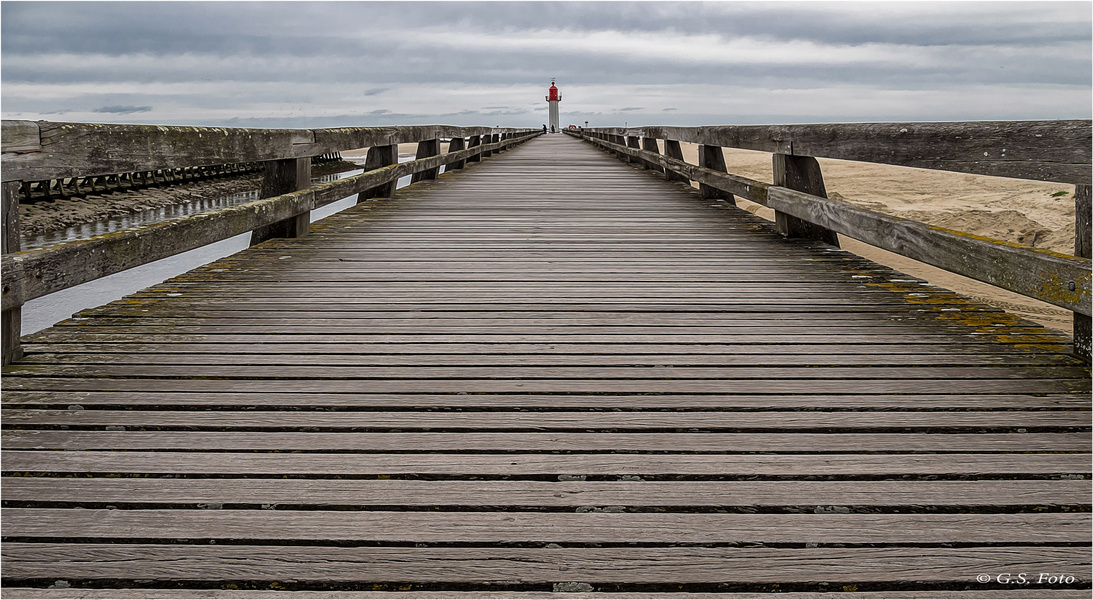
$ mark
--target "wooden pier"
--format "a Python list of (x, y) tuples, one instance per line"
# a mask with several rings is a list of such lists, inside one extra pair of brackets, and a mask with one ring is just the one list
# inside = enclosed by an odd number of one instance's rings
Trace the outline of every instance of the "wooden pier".
[[(359, 205), (315, 223), (300, 237), (272, 237), (228, 257), (21, 339), (21, 357), (3, 368), (3, 577), (5, 598), (240, 598), (700, 596), (863, 597), (1088, 597), (1090, 585), (1090, 364), (1070, 354), (1070, 338), (805, 236), (787, 238), (778, 226), (732, 206), (732, 196), (664, 180), (665, 165), (634, 159), (629, 165), (572, 136), (547, 135), (494, 149), (493, 156), (392, 193), (366, 180)], [(610, 151), (636, 147), (602, 135)]]

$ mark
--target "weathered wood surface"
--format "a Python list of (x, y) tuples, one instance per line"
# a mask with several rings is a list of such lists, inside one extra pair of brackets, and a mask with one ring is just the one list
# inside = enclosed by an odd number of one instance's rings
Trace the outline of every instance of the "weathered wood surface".
[[(1049, 121), (895, 123), (679, 127), (650, 127), (630, 128), (625, 131), (645, 137), (800, 156), (819, 157), (996, 176), (1086, 185), (1091, 183), (1090, 163), (1093, 158), (1093, 129), (1089, 120)], [(610, 135), (624, 130), (605, 128), (585, 131)]]
[[(359, 599), (380, 600), (405, 599), (408, 591), (413, 590), (412, 597), (433, 600), (457, 598), (541, 599), (573, 599), (573, 592), (566, 589), (584, 589), (578, 584), (558, 584), (558, 592), (478, 591), (422, 591), (404, 586), (386, 586), (381, 589), (399, 589), (403, 591), (307, 591), (219, 589), (140, 589), (110, 590), (87, 588), (77, 589), (5, 588), (5, 596), (16, 598), (100, 599), (109, 598), (141, 600), (152, 597), (168, 598), (249, 600), (284, 599), (336, 600)], [(969, 598), (984, 599), (1072, 598), (1084, 600), (1088, 597), (1088, 590), (1031, 589), (994, 589), (984, 591), (946, 590), (943, 597), (957, 599)], [(885, 598), (935, 600), (940, 592), (889, 591), (848, 592), (825, 592), (821, 597), (837, 600)], [(679, 596), (668, 592), (581, 592), (580, 598), (642, 600), (662, 600)], [(686, 597), (692, 599), (754, 600), (767, 594), (753, 592), (689, 592)], [(816, 593), (780, 592), (777, 598), (789, 600), (814, 599), (818, 597)]]
[[(20, 306), (29, 300), (128, 269), (297, 217), (310, 211), (353, 195), (374, 190), (408, 175), (436, 168), (449, 162), (466, 159), (479, 150), (467, 150), (388, 166), (343, 179), (320, 184), (297, 192), (287, 193), (234, 206), (54, 246), (7, 255), (2, 257), (3, 310)], [(519, 138), (504, 143), (515, 144), (527, 138)]]
[(810, 239), (784, 240), (770, 224), (561, 136), (546, 136), (476, 166), (367, 202), (316, 223), (304, 239), (274, 239), (25, 338), (26, 357), (3, 371), (3, 574), (8, 597), (49, 597), (60, 580), (68, 597), (96, 597), (90, 587), (133, 588), (146, 596), (230, 597), (250, 591), (325, 596), (369, 590), (527, 597), (582, 590), (625, 597), (780, 592), (1004, 597), (1014, 584), (975, 581), (978, 573), (1054, 573), (1075, 577), (1071, 582), (1023, 586), (1028, 596), (1072, 597), (1089, 586), (1090, 405), (1088, 368), (1065, 352), (1065, 337)]
[(339, 151), (445, 138), (487, 135), (491, 132), (528, 133), (532, 131), (505, 128), (461, 127), (438, 125), (314, 129), (258, 129), (81, 123), (30, 122), (4, 120), (2, 125), (3, 153), (3, 181), (25, 180), (30, 181), (197, 166), (310, 157)]
[[(1093, 280), (1089, 258), (1075, 257), (908, 220), (830, 200), (821, 195), (759, 182), (671, 159), (616, 145), (609, 146), (598, 140), (593, 142), (615, 153), (632, 153), (650, 160), (656, 158), (665, 169), (678, 171), (677, 176), (724, 190), (774, 209), (783, 235), (814, 237), (831, 244), (837, 241), (836, 232), (916, 260), (1056, 305), (1081, 315), (1088, 315), (1093, 308)], [(818, 176), (818, 168), (812, 158), (775, 154), (775, 171), (781, 184), (785, 177), (787, 163), (812, 160), (813, 176), (794, 177), (800, 187), (809, 187), (808, 180)], [(811, 191), (823, 191), (822, 183)]]

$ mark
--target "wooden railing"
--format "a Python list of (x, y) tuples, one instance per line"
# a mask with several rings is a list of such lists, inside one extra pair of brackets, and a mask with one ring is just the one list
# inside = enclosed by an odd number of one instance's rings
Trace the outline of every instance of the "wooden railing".
[[(280, 130), (4, 121), (2, 128), (2, 258), (0, 262), (2, 296), (3, 365), (20, 357), (21, 306), (29, 300), (251, 231), (252, 245), (276, 237), (299, 237), (307, 234), (311, 210), (356, 194), (358, 200), (391, 196), (400, 177), (411, 176), (413, 182), (436, 178), (441, 165), (452, 171), (541, 134), (541, 130), (525, 129), (439, 126)], [(18, 194), (23, 181), (43, 181), (262, 161), (266, 167), (261, 199), (236, 206), (33, 250), (19, 251)], [(364, 174), (310, 187), (310, 157), (368, 147)], [(399, 143), (417, 143), (416, 160), (398, 163)], [(448, 153), (440, 154), (441, 138), (450, 138)]]
[[(663, 173), (668, 180), (698, 183), (702, 196), (734, 202), (736, 196), (774, 209), (778, 230), (787, 237), (807, 237), (838, 245), (837, 234), (1073, 311), (1074, 353), (1089, 361), (1091, 350), (1091, 192), (1091, 121), (1031, 121), (1005, 122), (843, 124), (825, 125), (601, 128), (567, 131), (626, 160)], [(996, 176), (1075, 184), (1076, 232), (1074, 256), (929, 225), (828, 200), (817, 157)], [(773, 185), (727, 173), (722, 147), (770, 152), (773, 156)], [(684, 162), (680, 142), (698, 144), (698, 166)]]

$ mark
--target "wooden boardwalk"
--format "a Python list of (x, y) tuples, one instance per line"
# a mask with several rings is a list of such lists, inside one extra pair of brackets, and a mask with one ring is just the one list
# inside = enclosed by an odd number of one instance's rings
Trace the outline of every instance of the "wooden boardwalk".
[(1088, 367), (1063, 353), (1065, 340), (1047, 330), (816, 241), (782, 239), (766, 221), (626, 165), (566, 135), (543, 136), (482, 163), (316, 222), (309, 238), (270, 241), (26, 337), (25, 358), (3, 370), (3, 573), (6, 597), (253, 597), (318, 589), (331, 597), (564, 593), (636, 594), (769, 592), (895, 594), (902, 589), (949, 597), (1087, 597), (1090, 584), (1090, 383)]

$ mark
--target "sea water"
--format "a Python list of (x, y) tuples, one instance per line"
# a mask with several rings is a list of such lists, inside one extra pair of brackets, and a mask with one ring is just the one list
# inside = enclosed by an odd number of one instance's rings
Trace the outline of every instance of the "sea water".
[[(76, 286), (27, 302), (21, 310), (22, 334), (26, 335), (47, 328), (81, 310), (103, 305), (196, 268), (245, 249), (249, 246), (250, 233), (243, 234)], [(64, 231), (27, 239), (23, 249), (30, 249), (67, 241), (86, 238), (128, 228), (182, 217), (205, 211), (228, 207), (258, 199), (258, 189), (213, 199), (202, 199), (168, 208), (154, 209), (95, 223), (68, 228)], [(356, 194), (311, 211), (311, 222), (319, 220), (355, 205)], [(313, 184), (341, 179), (362, 173), (361, 169), (312, 178)], [(402, 188), (410, 184), (411, 176), (399, 178), (396, 187)], [(400, 155), (399, 162), (407, 162), (415, 157)]]

